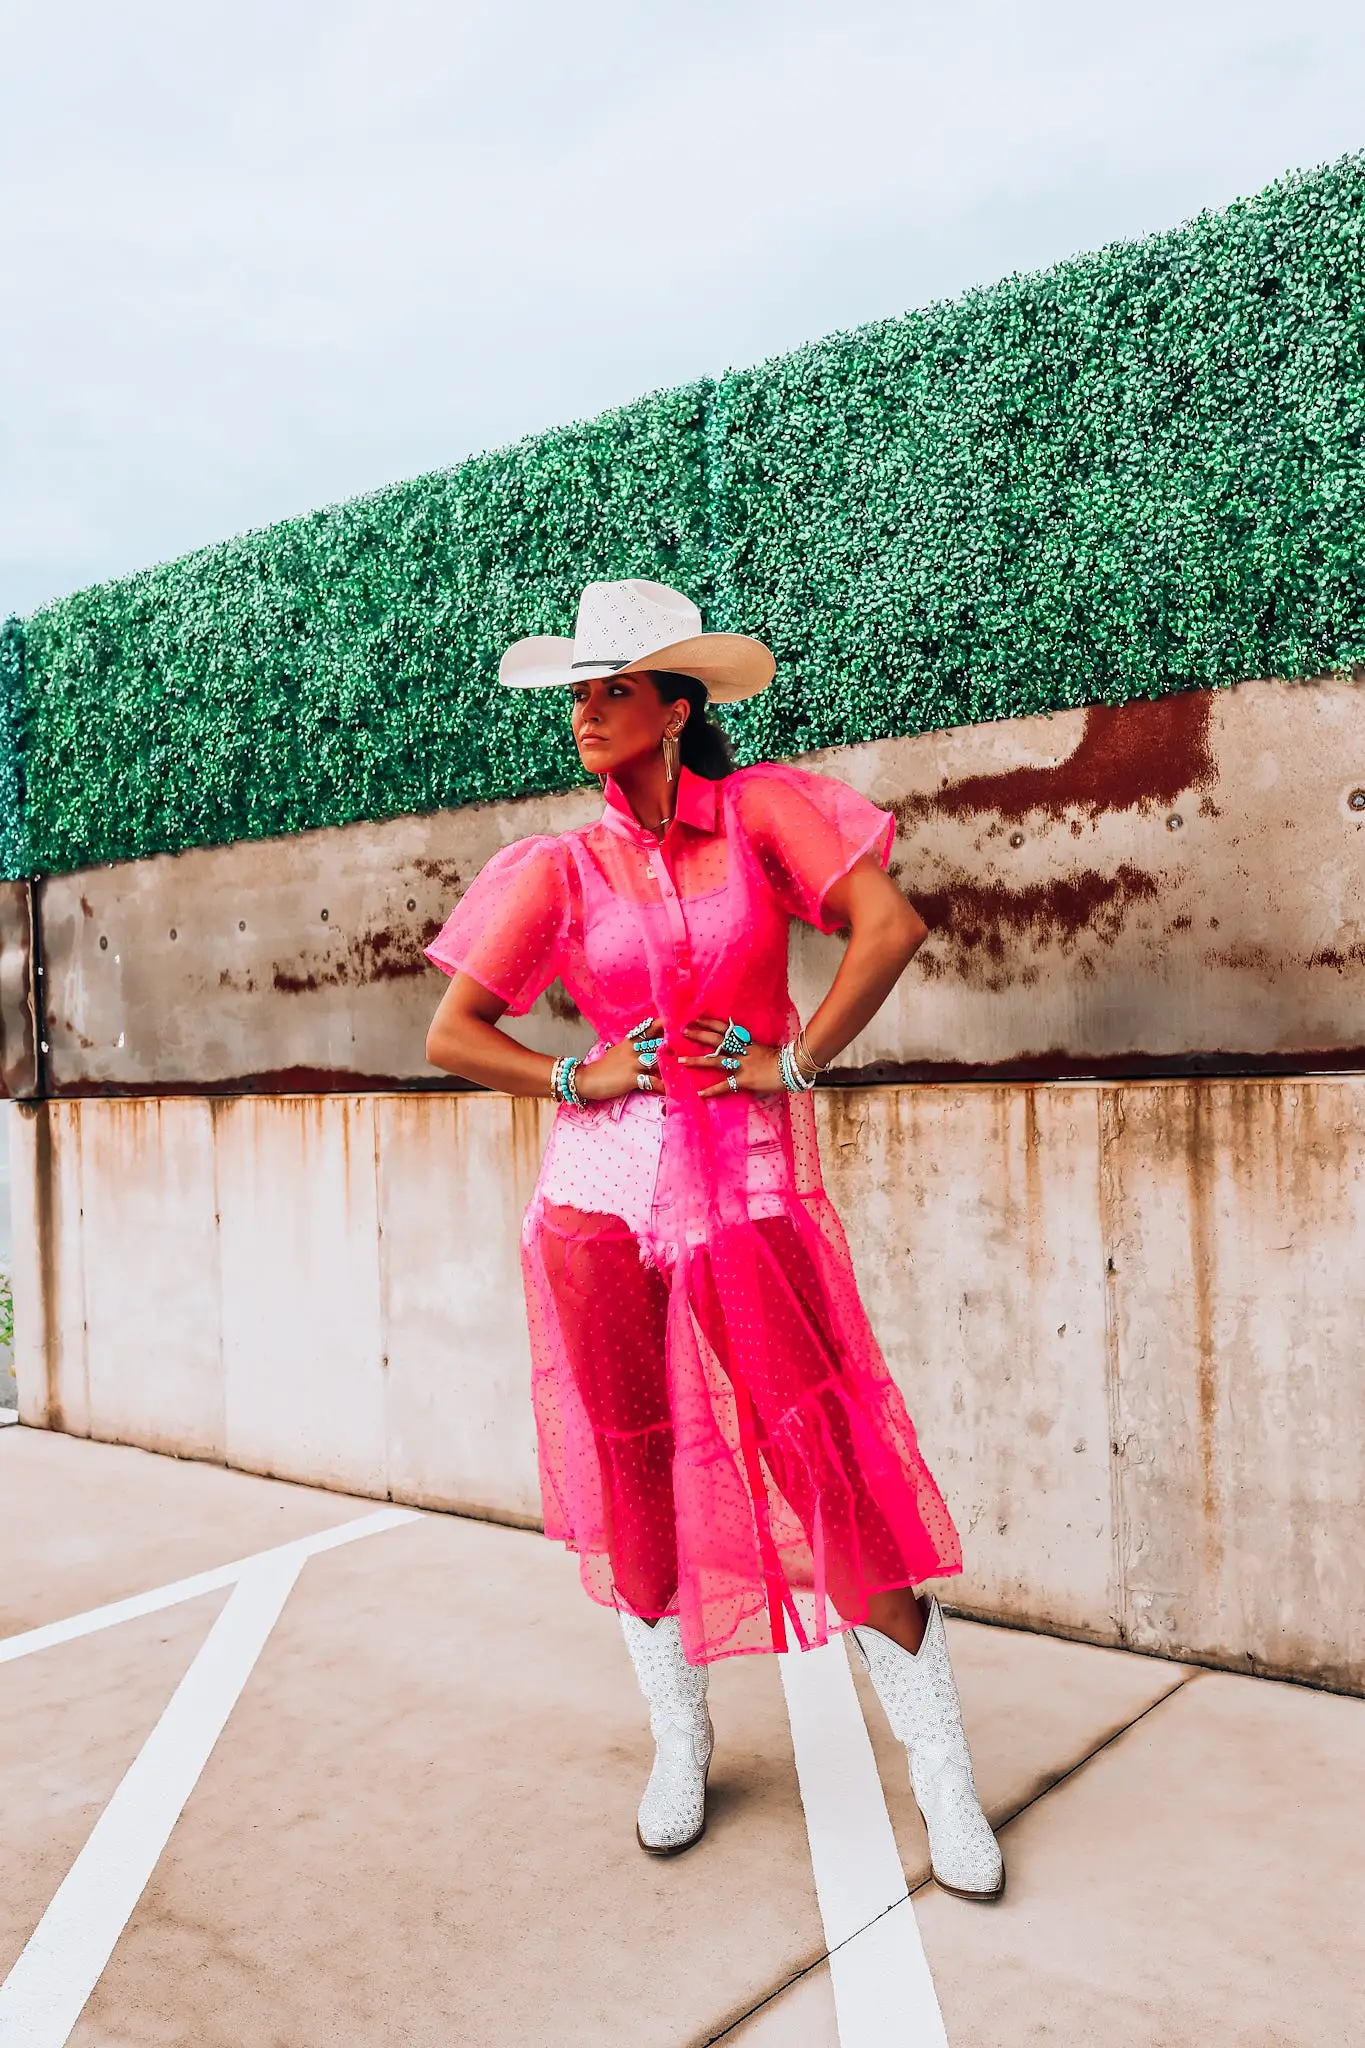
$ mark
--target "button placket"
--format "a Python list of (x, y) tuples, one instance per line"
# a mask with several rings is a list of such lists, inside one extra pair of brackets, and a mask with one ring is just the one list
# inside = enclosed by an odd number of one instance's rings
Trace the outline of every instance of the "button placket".
[(673, 943), (674, 954), (679, 973), (684, 978), (689, 977), (691, 971), (689, 934), (678, 893), (661, 850), (651, 864), (659, 890)]

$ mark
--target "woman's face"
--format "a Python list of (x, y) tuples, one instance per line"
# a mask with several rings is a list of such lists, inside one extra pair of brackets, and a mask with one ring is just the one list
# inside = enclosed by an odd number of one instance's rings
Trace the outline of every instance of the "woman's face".
[(647, 674), (627, 674), (571, 683), (572, 727), (581, 761), (588, 771), (597, 775), (616, 774), (623, 765), (659, 756), (665, 731), (680, 731), (690, 709), (684, 699), (665, 705)]

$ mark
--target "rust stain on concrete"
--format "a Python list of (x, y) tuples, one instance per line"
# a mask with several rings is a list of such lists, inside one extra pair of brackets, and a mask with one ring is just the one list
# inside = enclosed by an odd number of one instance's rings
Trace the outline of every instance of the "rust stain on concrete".
[(161, 1082), (123, 1082), (80, 1079), (63, 1084), (51, 1091), (55, 1100), (156, 1098), (186, 1096), (230, 1099), (239, 1095), (391, 1094), (462, 1093), (484, 1092), (477, 1085), (452, 1076), (408, 1077), (300, 1065), (231, 1075), (211, 1080), (178, 1079)]
[(311, 964), (273, 966), (271, 984), (277, 993), (289, 995), (313, 993), (326, 988), (361, 987), (426, 975), (433, 971), (424, 950), (440, 929), (440, 920), (427, 920), (420, 929), (382, 927), (359, 934), (341, 953), (332, 953)]
[(1219, 1401), (1219, 1377), (1214, 1316), (1215, 1285), (1214, 1212), (1218, 1165), (1216, 1106), (1196, 1084), (1185, 1092), (1188, 1120), (1183, 1149), (1189, 1184), (1189, 1229), (1200, 1473), (1201, 1553), (1206, 1578), (1211, 1594), (1222, 1567), (1221, 1509), (1216, 1464), (1216, 1431)]
[(60, 1264), (54, 1182), (55, 1167), (51, 1126), (52, 1111), (46, 1102), (22, 1107), (20, 1112), (34, 1119), (34, 1180), (32, 1194), (39, 1300), (39, 1330), (37, 1334), (43, 1363), (44, 1383), (44, 1426), (62, 1433), (68, 1429), (62, 1396), (56, 1338), (60, 1289)]
[(425, 879), (435, 882), (455, 896), (462, 892), (463, 886), (460, 868), (452, 859), (418, 858), (412, 862), (413, 870)]
[(1283, 965), (1282, 961), (1273, 958), (1266, 947), (1252, 943), (1241, 943), (1224, 948), (1207, 950), (1203, 957), (1206, 965), (1220, 967), (1235, 971), (1250, 971), (1268, 979), (1274, 979), (1277, 969)]
[(946, 782), (936, 793), (907, 795), (892, 807), (902, 829), (929, 816), (960, 817), (987, 812), (1007, 822), (1039, 811), (1059, 820), (1068, 809), (1086, 809), (1092, 818), (1103, 812), (1143, 810), (1171, 801), (1189, 789), (1207, 790), (1217, 783), (1217, 768), (1208, 742), (1213, 693), (1199, 690), (1116, 706), (1088, 707), (1081, 738), (1070, 757), (1054, 766), (1018, 768)]
[(1243, 1050), (1154, 1055), (1134, 1053), (1095, 1055), (1055, 1045), (1037, 1052), (997, 1061), (935, 1060), (874, 1060), (858, 1067), (832, 1067), (817, 1083), (820, 1089), (860, 1089), (892, 1084), (956, 1085), (963, 1082), (984, 1083), (1089, 1079), (1140, 1080), (1351, 1073), (1365, 1068), (1365, 1045), (1277, 1053)]
[(300, 973), (277, 965), (272, 972), (272, 985), (277, 993), (295, 995), (315, 992), (324, 986), (341, 986), (350, 981), (349, 973), (335, 971), (320, 975), (314, 972)]
[[(1112, 947), (1133, 907), (1159, 900), (1158, 878), (1130, 863), (1122, 863), (1110, 874), (1091, 869), (1014, 889), (1001, 882), (981, 882), (963, 868), (949, 869), (939, 887), (914, 893), (914, 903), (935, 937), (947, 940), (952, 971), (964, 981), (992, 986), (1015, 941), (1028, 937), (1036, 947), (1055, 941), (1064, 953), (1072, 952), (1082, 935)], [(936, 948), (923, 963), (930, 975), (945, 971), (941, 950)]]
[(510, 1120), (510, 1145), (514, 1175), (518, 1185), (529, 1190), (538, 1175), (543, 1145), (541, 1118), (538, 1098), (512, 1096), (509, 1100)]
[(1026, 1084), (1022, 1090), (1025, 1132), (1025, 1173), (1028, 1211), (1031, 1216), (1042, 1214), (1042, 1194), (1040, 1170), (1040, 1136), (1036, 1088)]
[(33, 885), (24, 881), (0, 883), (0, 1095), (29, 1100), (40, 1094), (42, 1062), (39, 1047), (41, 1034), (36, 1027), (39, 1005), (35, 984), (36, 949), (40, 935), (35, 932)]
[(545, 992), (545, 1000), (552, 1015), (560, 1022), (573, 1023), (581, 1021), (582, 1013), (564, 988), (561, 982), (556, 979)]

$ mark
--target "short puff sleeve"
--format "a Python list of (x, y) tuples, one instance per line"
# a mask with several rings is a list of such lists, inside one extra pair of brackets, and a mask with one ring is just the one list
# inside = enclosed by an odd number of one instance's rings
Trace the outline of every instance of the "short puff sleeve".
[(829, 934), (839, 929), (839, 920), (825, 916), (824, 903), (828, 892), (865, 855), (872, 855), (884, 869), (889, 859), (895, 828), (893, 817), (839, 779), (779, 764), (762, 764), (739, 772), (733, 779), (736, 810), (778, 900), (789, 914)]
[(448, 975), (464, 972), (506, 1003), (511, 1015), (523, 1015), (559, 972), (558, 958), (567, 898), (560, 850), (554, 837), (544, 835), (518, 841), (495, 854), (479, 872), (434, 940), (425, 949), (428, 958)]

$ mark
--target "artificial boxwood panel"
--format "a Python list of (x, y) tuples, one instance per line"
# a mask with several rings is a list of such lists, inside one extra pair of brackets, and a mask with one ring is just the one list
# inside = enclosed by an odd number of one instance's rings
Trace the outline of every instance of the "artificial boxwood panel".
[(715, 580), (721, 609), (766, 636), (778, 657), (780, 682), (744, 715), (744, 753), (784, 752), (1260, 676), (1306, 677), (1365, 657), (1365, 158), (1357, 157), (1155, 238), (1122, 246), (800, 351), (784, 360), (722, 380), (710, 430), (719, 499)]
[(1355, 156), (1154, 239), (1119, 246), (673, 394), (61, 601), (28, 621), (19, 702), (25, 813), (0, 850), (45, 870), (567, 785), (580, 778), (558, 697), (496, 691), (496, 657), (520, 633), (571, 630), (578, 587), (591, 577), (643, 573), (694, 594), (713, 626), (763, 633), (779, 656), (779, 680), (766, 697), (727, 714), (744, 758), (1264, 675), (1306, 676), (1365, 658), (1365, 160)]
[(518, 634), (570, 629), (579, 589), (588, 578), (648, 575), (706, 593), (708, 533), (701, 445), (707, 387), (688, 387), (407, 484), (225, 543), (47, 607), (28, 620), (25, 761), (32, 858), (40, 872), (562, 786), (581, 778), (558, 693), (506, 693), (495, 688), (498, 655)]
[(23, 717), (25, 670), (25, 637), (20, 620), (12, 618), (0, 626), (0, 879), (11, 880), (25, 876), (30, 870), (26, 828), (20, 731)]

